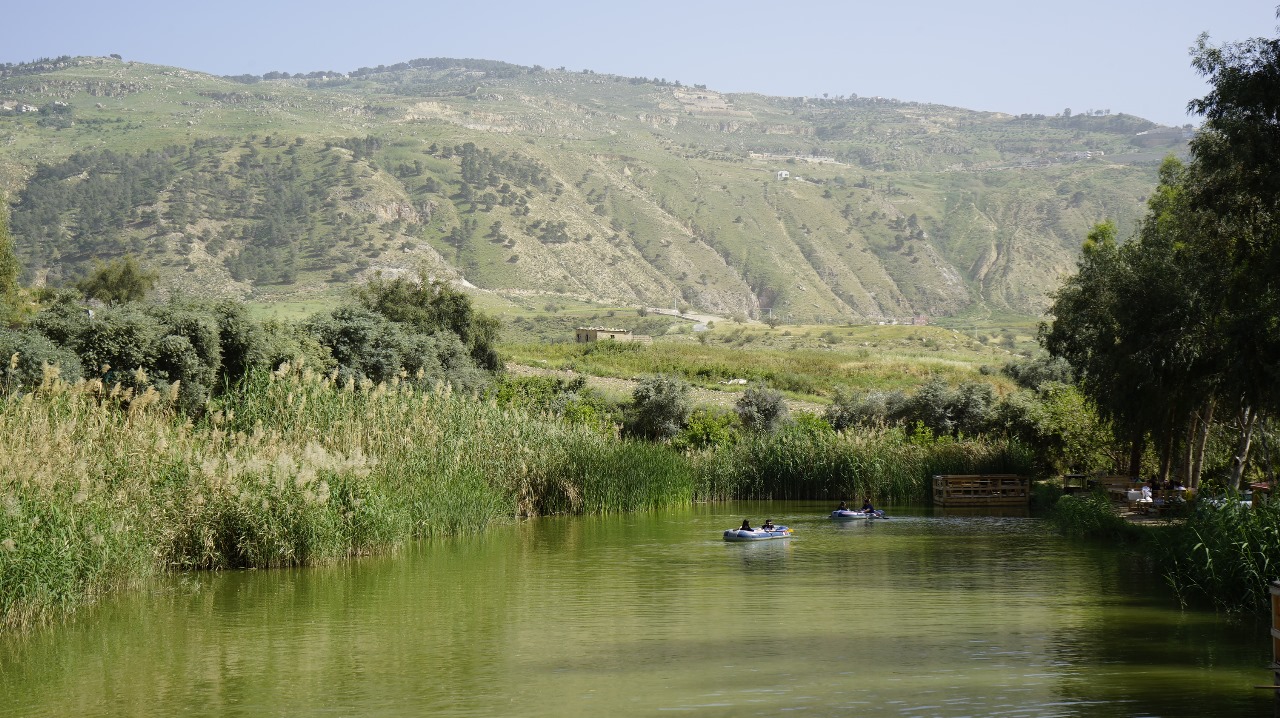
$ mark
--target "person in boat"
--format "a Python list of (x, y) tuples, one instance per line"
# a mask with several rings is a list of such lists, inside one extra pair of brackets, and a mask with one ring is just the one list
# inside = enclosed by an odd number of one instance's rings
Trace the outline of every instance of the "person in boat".
[(847, 506), (847, 502), (842, 500), (838, 506), (837, 511), (846, 511), (848, 510)]
[(749, 520), (744, 518), (741, 526), (739, 530), (744, 531), (753, 531), (753, 530), (749, 523)]
[(766, 519), (761, 528), (767, 531), (772, 531), (776, 528), (771, 519)]
[(869, 497), (869, 496), (864, 498), (864, 502), (862, 506), (861, 511), (865, 513), (874, 513), (875, 509)]

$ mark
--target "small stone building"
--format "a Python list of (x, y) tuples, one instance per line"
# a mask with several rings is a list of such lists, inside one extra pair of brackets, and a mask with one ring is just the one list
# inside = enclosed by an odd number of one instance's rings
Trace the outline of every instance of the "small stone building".
[(629, 342), (634, 339), (630, 329), (622, 329), (602, 327), (577, 327), (575, 339), (576, 343), (587, 343), (605, 340), (611, 340), (623, 342)]

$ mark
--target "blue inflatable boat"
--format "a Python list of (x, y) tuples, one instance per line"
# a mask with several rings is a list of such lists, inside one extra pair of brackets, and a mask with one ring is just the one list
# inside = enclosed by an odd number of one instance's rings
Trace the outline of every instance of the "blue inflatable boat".
[(869, 512), (837, 509), (831, 513), (831, 518), (838, 520), (877, 519), (884, 519), (888, 518), (881, 509)]
[(737, 529), (730, 529), (723, 532), (724, 540), (734, 542), (755, 541), (787, 538), (791, 537), (793, 533), (791, 529), (785, 526), (776, 526), (769, 530), (758, 528), (748, 531)]

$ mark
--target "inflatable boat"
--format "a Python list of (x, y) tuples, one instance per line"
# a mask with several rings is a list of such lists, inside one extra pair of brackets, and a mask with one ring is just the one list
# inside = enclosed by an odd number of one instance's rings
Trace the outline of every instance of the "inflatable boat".
[(769, 530), (758, 528), (748, 531), (737, 529), (730, 529), (723, 532), (724, 540), (736, 542), (788, 538), (792, 536), (792, 530), (785, 526), (776, 526)]
[(881, 509), (869, 512), (837, 509), (831, 513), (831, 518), (838, 520), (875, 519), (884, 519), (888, 518)]

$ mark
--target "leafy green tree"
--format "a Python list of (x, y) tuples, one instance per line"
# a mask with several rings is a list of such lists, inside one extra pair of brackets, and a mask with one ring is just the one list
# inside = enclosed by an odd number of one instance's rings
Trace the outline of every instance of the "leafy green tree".
[(1210, 94), (1189, 103), (1189, 110), (1205, 115), (1205, 124), (1191, 143), (1192, 159), (1184, 179), (1188, 206), (1198, 220), (1198, 241), (1188, 247), (1197, 257), (1196, 265), (1217, 300), (1213, 333), (1217, 362), (1217, 391), (1223, 407), (1234, 417), (1238, 435), (1230, 482), (1237, 486), (1247, 463), (1254, 428), (1262, 417), (1280, 409), (1280, 170), (1280, 38), (1257, 38), (1213, 48), (1202, 35), (1193, 53), (1193, 66), (1210, 81)]
[(245, 377), (254, 369), (269, 365), (266, 346), (266, 337), (262, 326), (250, 319), (243, 304), (234, 301), (224, 300), (213, 306), (213, 313), (217, 326), (219, 347), (221, 354), (221, 381), (224, 386), (233, 384)]
[(338, 365), (341, 380), (351, 379), (359, 382), (367, 379), (376, 383), (391, 381), (403, 368), (404, 337), (398, 326), (384, 317), (366, 309), (355, 307), (341, 307), (329, 314), (312, 317), (305, 325), (306, 329), (319, 339), (321, 344), (328, 347)]
[(99, 262), (88, 276), (75, 285), (87, 298), (100, 300), (109, 306), (114, 306), (124, 303), (142, 300), (158, 281), (159, 275), (152, 271), (144, 270), (133, 255), (127, 255), (106, 263)]
[(1238, 435), (1229, 481), (1237, 486), (1247, 463), (1253, 432), (1261, 417), (1280, 409), (1280, 242), (1277, 233), (1280, 210), (1280, 114), (1280, 40), (1263, 37), (1213, 48), (1202, 35), (1193, 55), (1193, 66), (1210, 80), (1211, 93), (1189, 105), (1207, 118), (1201, 133), (1192, 142), (1190, 164), (1166, 161), (1136, 240), (1117, 248), (1113, 237), (1087, 241), (1078, 274), (1067, 282), (1053, 300), (1054, 327), (1042, 329), (1042, 339), (1053, 354), (1065, 357), (1080, 373), (1084, 391), (1113, 426), (1130, 440), (1130, 471), (1137, 472), (1144, 438), (1154, 439), (1163, 477), (1179, 462), (1194, 485), (1215, 407), (1234, 421)]
[(1048, 382), (1071, 384), (1075, 381), (1074, 372), (1069, 362), (1061, 357), (1055, 357), (1045, 353), (1028, 360), (1006, 363), (1000, 372), (1013, 379), (1020, 387), (1034, 390)]
[(788, 409), (781, 392), (761, 386), (751, 386), (735, 401), (735, 411), (743, 426), (752, 431), (761, 432), (771, 432), (779, 426), (787, 419)]
[(447, 332), (428, 334), (415, 332), (412, 326), (392, 321), (377, 313), (361, 307), (342, 307), (329, 314), (316, 316), (305, 322), (304, 327), (334, 357), (341, 380), (388, 382), (400, 377), (429, 385), (439, 382), (450, 384), (456, 389), (470, 392), (479, 391), (488, 385), (488, 376), (473, 362), (467, 349), (458, 336)]
[(18, 391), (28, 391), (40, 385), (43, 380), (46, 366), (55, 367), (63, 380), (73, 382), (82, 377), (82, 365), (74, 352), (57, 345), (35, 330), (18, 331), (0, 328), (0, 391), (7, 393)]
[(691, 411), (690, 386), (681, 379), (662, 375), (642, 379), (633, 392), (632, 401), (625, 411), (623, 430), (625, 435), (661, 441), (672, 438), (684, 428)]
[(831, 405), (826, 408), (823, 418), (837, 432), (856, 426), (875, 426), (890, 423), (893, 417), (900, 415), (907, 398), (900, 392), (869, 392), (861, 395), (848, 393), (838, 388)]
[(957, 430), (956, 406), (958, 401), (958, 395), (941, 377), (933, 376), (912, 395), (907, 399), (902, 408), (899, 417), (907, 427), (923, 426), (929, 429), (936, 435), (951, 435)]
[(409, 325), (415, 331), (430, 334), (449, 331), (456, 335), (468, 349), (477, 366), (490, 371), (498, 371), (503, 365), (496, 349), (500, 325), (497, 320), (476, 310), (467, 295), (444, 282), (420, 274), (416, 277), (399, 276), (389, 280), (378, 278), (354, 290), (355, 297), (362, 306), (392, 321)]
[(1044, 382), (1035, 390), (1016, 391), (995, 406), (992, 423), (1008, 436), (1015, 438), (1032, 450), (1037, 470), (1044, 474), (1085, 473), (1110, 470), (1118, 459), (1108, 451), (1113, 445), (1110, 427), (1098, 417), (1087, 399), (1076, 386), (1056, 382)]
[(726, 448), (733, 445), (738, 440), (738, 427), (735, 414), (726, 410), (704, 407), (700, 407), (693, 410), (687, 420), (686, 425), (675, 437), (672, 442), (673, 447), (682, 451), (695, 451)]
[(1119, 248), (1115, 240), (1115, 226), (1109, 222), (1096, 226), (1086, 239), (1076, 273), (1053, 295), (1053, 303), (1048, 313), (1054, 321), (1041, 326), (1040, 340), (1052, 355), (1064, 358), (1076, 369), (1085, 393), (1130, 448), (1129, 473), (1138, 475), (1148, 433), (1159, 425), (1164, 400), (1151, 367), (1152, 354), (1146, 347), (1154, 337), (1145, 330), (1156, 325), (1146, 321), (1153, 294), (1161, 284), (1143, 284), (1135, 261), (1142, 250), (1140, 241)]

